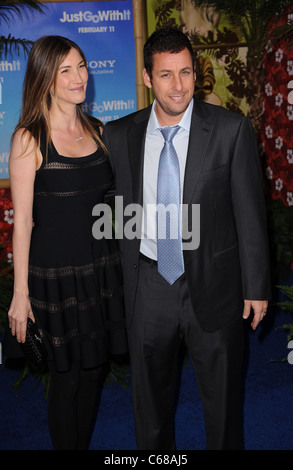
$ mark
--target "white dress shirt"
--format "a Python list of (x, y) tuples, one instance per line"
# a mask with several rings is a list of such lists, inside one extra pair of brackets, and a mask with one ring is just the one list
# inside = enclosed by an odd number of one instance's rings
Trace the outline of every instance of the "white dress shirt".
[[(156, 261), (157, 257), (156, 230), (156, 213), (157, 187), (157, 178), (160, 155), (164, 145), (164, 139), (160, 131), (161, 125), (160, 125), (155, 112), (156, 101), (154, 101), (151, 112), (147, 128), (146, 136), (144, 162), (143, 185), (143, 213), (140, 251), (146, 256)], [(182, 118), (178, 124), (180, 128), (173, 140), (173, 144), (178, 156), (180, 169), (181, 203), (182, 201), (184, 177), (189, 137), (190, 127), (193, 105), (192, 99)]]

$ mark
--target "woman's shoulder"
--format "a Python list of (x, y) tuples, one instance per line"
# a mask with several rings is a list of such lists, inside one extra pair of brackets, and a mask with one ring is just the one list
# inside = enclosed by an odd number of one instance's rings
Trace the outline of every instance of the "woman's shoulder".
[(13, 139), (26, 141), (26, 142), (32, 137), (30, 132), (27, 128), (23, 127), (19, 127), (21, 128), (16, 129), (13, 135)]
[[(10, 154), (10, 162), (17, 159), (21, 157), (31, 157), (35, 164), (37, 170), (40, 166), (42, 161), (42, 157), (36, 141), (30, 131), (24, 127), (16, 129), (13, 135)], [(25, 160), (29, 161), (31, 158)]]
[(23, 127), (21, 127), (16, 130), (13, 135), (12, 142), (12, 147), (16, 147), (20, 149), (27, 149), (31, 148), (31, 150), (34, 146), (34, 139), (32, 135), (29, 130)]

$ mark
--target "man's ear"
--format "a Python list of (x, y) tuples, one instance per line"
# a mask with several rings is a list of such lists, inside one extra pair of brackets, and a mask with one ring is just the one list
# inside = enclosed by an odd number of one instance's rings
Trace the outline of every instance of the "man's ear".
[(145, 68), (144, 68), (142, 73), (143, 79), (145, 86), (149, 87), (147, 88), (152, 88), (152, 85), (151, 80)]

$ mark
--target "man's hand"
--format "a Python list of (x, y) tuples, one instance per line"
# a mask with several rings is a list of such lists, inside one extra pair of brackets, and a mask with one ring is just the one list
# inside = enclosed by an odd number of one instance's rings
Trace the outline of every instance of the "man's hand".
[(251, 325), (253, 330), (255, 330), (260, 322), (266, 314), (268, 306), (268, 301), (263, 300), (257, 301), (259, 300), (244, 300), (244, 304), (243, 317), (245, 319), (249, 318), (251, 312), (251, 308), (253, 309), (254, 313), (253, 319)]

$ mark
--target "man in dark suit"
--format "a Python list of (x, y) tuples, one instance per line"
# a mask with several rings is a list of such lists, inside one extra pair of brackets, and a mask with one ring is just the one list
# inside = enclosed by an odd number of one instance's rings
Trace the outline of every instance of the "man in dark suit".
[[(195, 372), (205, 417), (207, 449), (243, 449), (241, 397), (241, 370), (243, 347), (243, 318), (248, 318), (253, 309), (252, 326), (254, 330), (265, 314), (270, 294), (270, 281), (265, 206), (261, 173), (253, 128), (247, 118), (218, 107), (193, 99), (195, 74), (190, 42), (182, 32), (172, 28), (164, 28), (153, 33), (144, 46), (145, 67), (143, 74), (145, 85), (152, 89), (155, 99), (152, 106), (107, 124), (104, 130), (104, 138), (116, 178), (116, 195), (123, 196), (124, 222), (124, 236), (120, 244), (125, 286), (125, 298), (130, 352), (134, 414), (138, 449), (175, 449), (174, 420), (178, 355), (182, 341), (186, 344)], [(179, 226), (181, 247), (168, 243), (162, 246), (160, 237), (156, 233), (156, 216), (148, 208), (162, 203), (156, 197), (174, 197), (178, 208), (178, 192), (181, 220), (185, 227)], [(140, 236), (131, 237), (127, 229), (134, 203), (143, 207)], [(161, 151), (171, 163), (159, 165)], [(172, 168), (172, 182), (168, 181), (168, 166)], [(166, 274), (161, 261), (163, 257), (167, 263)], [(167, 277), (175, 271), (173, 280)], [(173, 137), (165, 137), (170, 131)]]

